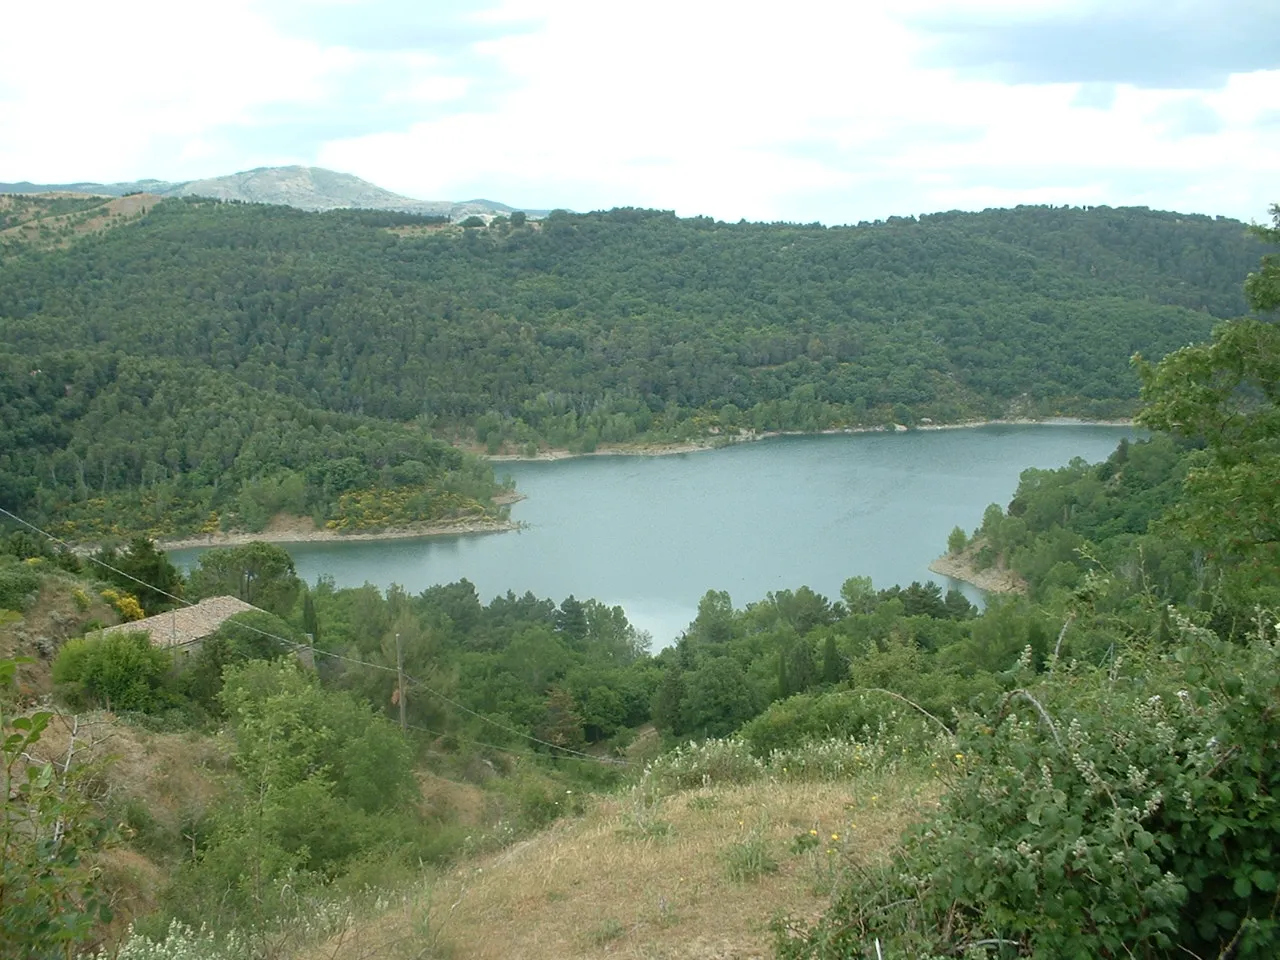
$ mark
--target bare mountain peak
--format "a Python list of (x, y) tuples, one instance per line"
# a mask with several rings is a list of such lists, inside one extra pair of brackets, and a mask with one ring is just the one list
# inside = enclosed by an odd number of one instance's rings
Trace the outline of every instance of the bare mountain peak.
[[(458, 219), (473, 215), (490, 216), (510, 214), (515, 209), (504, 204), (483, 200), (457, 202), (420, 200), (399, 195), (353, 175), (317, 167), (294, 165), (277, 167), (261, 167), (224, 176), (176, 183), (156, 180), (144, 180), (107, 184), (85, 182), (66, 184), (0, 183), (0, 193), (76, 192), (117, 196), (140, 191), (161, 196), (198, 196), (230, 201), (286, 205), (310, 211), (319, 211), (343, 208), (381, 209)], [(542, 216), (546, 211), (525, 210), (532, 217)]]

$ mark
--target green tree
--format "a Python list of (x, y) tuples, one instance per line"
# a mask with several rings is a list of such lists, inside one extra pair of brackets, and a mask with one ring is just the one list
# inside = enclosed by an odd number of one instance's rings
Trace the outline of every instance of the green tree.
[(539, 738), (559, 747), (572, 750), (580, 750), (584, 742), (583, 723), (573, 696), (567, 688), (557, 685), (551, 689), (546, 699), (545, 708), (545, 716), (539, 728)]
[(690, 628), (690, 635), (703, 642), (714, 644), (725, 643), (733, 637), (737, 628), (737, 621), (731, 598), (727, 591), (708, 590), (699, 601), (697, 615)]
[(664, 734), (673, 737), (682, 735), (686, 729), (683, 721), (686, 686), (684, 679), (684, 671), (677, 666), (671, 666), (664, 671), (652, 701), (650, 711), (655, 727)]
[(873, 612), (878, 603), (878, 597), (870, 577), (853, 577), (845, 580), (841, 588), (841, 597), (849, 614), (868, 614)]
[(571, 595), (561, 603), (555, 618), (556, 629), (566, 636), (570, 641), (572, 645), (577, 645), (587, 638), (589, 627), (587, 611), (583, 604)]
[(303, 585), (297, 576), (292, 558), (285, 549), (277, 545), (255, 541), (241, 546), (208, 550), (202, 554), (196, 568), (191, 572), (189, 586), (192, 597), (196, 599), (224, 595), (232, 595), (282, 618), (290, 615)]
[(968, 542), (968, 538), (965, 532), (961, 527), (956, 525), (948, 536), (947, 545), (948, 552), (953, 555), (958, 554), (963, 551)]
[(834, 633), (828, 633), (824, 641), (823, 650), (822, 681), (827, 684), (836, 684), (845, 679), (847, 672), (847, 667), (839, 652)]
[[(1249, 275), (1245, 283), (1245, 291), (1251, 305), (1256, 311), (1265, 312), (1280, 309), (1280, 254), (1270, 253), (1263, 257), (1258, 271)], [(1273, 204), (1270, 209), (1273, 224), (1271, 228), (1255, 225), (1250, 231), (1265, 243), (1272, 245), (1280, 245), (1280, 204)]]
[(216, 632), (202, 641), (196, 650), (183, 659), (176, 686), (187, 696), (215, 714), (220, 713), (220, 695), (225, 668), (252, 660), (267, 660), (293, 654), (293, 648), (274, 638), (279, 637), (301, 643), (304, 639), (293, 627), (275, 616), (260, 611), (251, 611), (234, 616), (222, 624)]
[(732, 657), (716, 656), (708, 659), (689, 676), (682, 706), (682, 725), (685, 733), (699, 737), (726, 737), (758, 712), (761, 705), (742, 668)]
[(313, 597), (310, 590), (305, 590), (303, 598), (303, 609), (302, 620), (304, 633), (308, 635), (312, 644), (318, 645), (321, 639), (320, 624)]
[[(1252, 597), (1280, 603), (1280, 512), (1276, 508), (1276, 490), (1280, 488), (1280, 325), (1251, 317), (1223, 324), (1214, 331), (1212, 342), (1175, 351), (1153, 367), (1138, 360), (1144, 406), (1140, 423), (1203, 443), (1207, 447), (1188, 471), (1177, 519), (1189, 537), (1208, 549), (1210, 562), (1223, 574), (1228, 601), (1247, 605)], [(1261, 271), (1250, 276), (1247, 289), (1253, 308), (1264, 312), (1280, 306), (1280, 257), (1265, 257)], [(1276, 229), (1255, 228), (1257, 233), (1268, 242), (1280, 243), (1280, 207), (1275, 207)]]
[(289, 659), (272, 662), (256, 660), (226, 667), (219, 702), (234, 738), (236, 766), (240, 776), (214, 818), (212, 836), (196, 858), (179, 868), (167, 898), (170, 910), (183, 921), (227, 928), (238, 924), (262, 928), (305, 886), (340, 872), (350, 858), (369, 848), (396, 850), (403, 842), (404, 813), (418, 796), (410, 751), (397, 729), (347, 692), (324, 690), (315, 674), (303, 673)]
[(183, 597), (183, 578), (164, 552), (157, 549), (150, 538), (138, 536), (132, 539), (127, 550), (119, 552), (112, 548), (103, 548), (93, 558), (109, 569), (105, 570), (106, 579), (135, 596), (148, 616), (170, 609), (180, 602), (173, 597)]

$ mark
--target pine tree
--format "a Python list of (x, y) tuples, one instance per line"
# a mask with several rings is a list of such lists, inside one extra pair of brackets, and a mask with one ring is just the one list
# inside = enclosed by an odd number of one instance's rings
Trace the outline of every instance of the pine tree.
[(320, 627), (317, 613), (311, 592), (309, 590), (304, 593), (303, 604), (303, 630), (310, 636), (312, 645), (318, 644), (320, 639)]
[(845, 679), (846, 671), (845, 664), (839, 653), (834, 635), (828, 634), (824, 644), (822, 678), (823, 682), (827, 684), (836, 684)]

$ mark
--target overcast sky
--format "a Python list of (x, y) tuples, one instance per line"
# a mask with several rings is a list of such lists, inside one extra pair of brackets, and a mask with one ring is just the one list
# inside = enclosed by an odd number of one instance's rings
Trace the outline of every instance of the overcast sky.
[(766, 3), (683, 0), (357, 0), (50, 0), (12, 2), (0, 14), (0, 181), (195, 179), (262, 166), (304, 163), (348, 172), (422, 200), (489, 198), (520, 206), (585, 210), (634, 204), (720, 218), (840, 223), (917, 213), (1026, 203), (1140, 205), (1261, 220), (1280, 195), (1280, 0), (776, 0)]

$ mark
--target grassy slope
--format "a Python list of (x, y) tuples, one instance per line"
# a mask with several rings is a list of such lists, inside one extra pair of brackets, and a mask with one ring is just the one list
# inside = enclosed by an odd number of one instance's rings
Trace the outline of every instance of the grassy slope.
[(111, 819), (121, 824), (122, 842), (92, 855), (110, 899), (114, 919), (104, 934), (109, 940), (121, 936), (131, 920), (155, 909), (178, 850), (190, 840), (187, 831), (204, 819), (224, 790), (224, 779), (232, 767), (227, 744), (217, 738), (194, 733), (164, 734), (147, 731), (126, 723), (106, 711), (60, 715), (47, 728), (32, 758), (61, 767), (69, 756), (78, 767), (89, 770), (95, 784), (94, 795)]
[[(319, 944), (302, 926), (281, 942), (281, 957), (340, 960), (377, 957), (531, 958), (596, 956), (717, 958), (772, 955), (770, 921), (781, 915), (817, 918), (841, 874), (887, 856), (905, 826), (921, 819), (935, 806), (940, 784), (925, 772), (869, 773), (837, 782), (780, 782), (768, 778), (745, 784), (723, 784), (661, 795), (637, 786), (586, 800), (586, 812), (497, 850), (513, 816), (512, 799), (447, 764), (439, 772), (419, 771), (422, 815), (472, 836), (481, 851), (421, 880), (368, 865), (362, 876), (377, 888), (391, 884), (396, 894), (357, 895), (335, 906), (352, 915), (339, 934)], [(71, 752), (77, 765), (91, 766), (101, 804), (122, 829), (123, 842), (95, 856), (117, 917), (106, 937), (119, 937), (130, 920), (154, 910), (193, 828), (209, 814), (234, 772), (228, 740), (195, 732), (168, 735), (141, 729), (104, 712), (58, 716), (40, 743), (38, 759), (62, 764)], [(45, 647), (54, 648), (86, 617), (116, 618), (95, 596), (91, 610), (77, 611), (71, 593), (83, 581), (46, 568), (40, 593), (25, 616), (0, 628), (6, 655), (36, 655), (25, 696), (49, 692)], [(814, 848), (796, 852), (792, 843), (815, 833)]]
[[(564, 821), (503, 851), (463, 861), (381, 913), (353, 920), (340, 934), (304, 956), (310, 960), (355, 960), (372, 957), (537, 958), (555, 957), (718, 958), (772, 956), (771, 919), (782, 914), (813, 919), (827, 906), (831, 887), (840, 874), (887, 857), (904, 828), (935, 807), (939, 787), (928, 778), (898, 773), (831, 783), (760, 783), (705, 787), (645, 803), (636, 790), (598, 799), (581, 818)], [(732, 861), (761, 846), (777, 862), (777, 869), (746, 880), (730, 878)], [(791, 844), (814, 829), (822, 840), (814, 849), (795, 853)]]
[[(19, 665), (17, 694), (24, 702), (52, 693), (51, 665), (56, 652), (68, 638), (82, 634), (87, 624), (95, 620), (104, 625), (119, 623), (119, 616), (92, 588), (89, 583), (42, 562), (36, 566), (42, 576), (39, 591), (30, 607), (23, 612), (0, 610), (0, 659), (27, 657), (32, 662)], [(76, 604), (74, 595), (79, 589), (89, 603), (83, 610)]]

